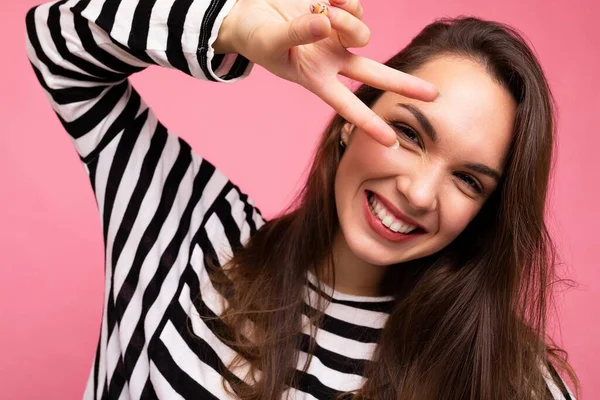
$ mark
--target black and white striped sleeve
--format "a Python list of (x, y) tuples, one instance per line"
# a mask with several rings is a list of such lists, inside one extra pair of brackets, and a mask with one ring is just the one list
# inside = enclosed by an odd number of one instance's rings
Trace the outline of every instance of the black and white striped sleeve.
[[(221, 82), (233, 82), (248, 76), (253, 64), (239, 54), (215, 55), (212, 47), (222, 22), (236, 0), (63, 0), (41, 4), (29, 10), (26, 17), (27, 54), (37, 76), (62, 124), (69, 134), (81, 158), (86, 164), (94, 160), (111, 142), (131, 129), (144, 131), (155, 117), (129, 82), (128, 76), (151, 65), (177, 69), (195, 78)], [(146, 118), (146, 124), (139, 121), (140, 117)], [(136, 121), (142, 128), (135, 128)]]
[(549, 362), (547, 366), (542, 365), (542, 374), (546, 382), (549, 395), (553, 400), (576, 400), (576, 399), (573, 393), (562, 377), (559, 374), (554, 366)]

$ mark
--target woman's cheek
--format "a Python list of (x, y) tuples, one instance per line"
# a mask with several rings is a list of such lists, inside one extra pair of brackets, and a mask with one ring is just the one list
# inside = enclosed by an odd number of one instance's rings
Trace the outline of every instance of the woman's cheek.
[(455, 189), (456, 193), (446, 193), (446, 196), (442, 197), (440, 212), (441, 218), (440, 225), (442, 229), (440, 231), (447, 239), (449, 243), (460, 234), (467, 226), (475, 216), (480, 208), (470, 199), (467, 199), (464, 194), (460, 193), (459, 189)]
[(397, 168), (402, 161), (407, 161), (403, 154), (406, 150), (401, 147), (398, 149), (389, 149), (372, 140), (364, 140), (356, 143), (355, 147), (351, 149), (351, 153), (349, 158), (352, 164), (352, 169), (367, 172), (371, 175), (378, 176), (384, 176), (400, 172)]

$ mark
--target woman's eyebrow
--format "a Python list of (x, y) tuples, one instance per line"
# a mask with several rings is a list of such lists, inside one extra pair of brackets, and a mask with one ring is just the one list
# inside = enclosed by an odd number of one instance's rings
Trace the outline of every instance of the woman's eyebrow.
[(498, 182), (501, 178), (501, 174), (496, 170), (485, 165), (476, 163), (467, 163), (465, 166), (470, 169), (474, 171), (488, 176), (494, 179)]
[(397, 103), (396, 105), (404, 108), (413, 114), (413, 115), (417, 120), (422, 127), (426, 134), (428, 135), (432, 142), (437, 144), (438, 135), (428, 118), (422, 113), (420, 109), (413, 105), (404, 103)]
[[(438, 143), (438, 136), (436, 131), (430, 121), (421, 110), (412, 104), (402, 103), (395, 104), (411, 112), (433, 143)], [(468, 163), (464, 166), (474, 171), (488, 176), (498, 181), (501, 179), (501, 173), (495, 169), (485, 165), (477, 163)]]

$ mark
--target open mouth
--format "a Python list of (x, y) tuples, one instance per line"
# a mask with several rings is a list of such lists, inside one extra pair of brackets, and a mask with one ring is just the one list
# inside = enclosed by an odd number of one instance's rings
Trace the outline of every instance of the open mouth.
[(424, 229), (420, 227), (412, 225), (396, 217), (377, 197), (372, 191), (365, 191), (367, 219), (370, 226), (381, 236), (392, 241), (396, 241), (413, 236), (426, 233)]

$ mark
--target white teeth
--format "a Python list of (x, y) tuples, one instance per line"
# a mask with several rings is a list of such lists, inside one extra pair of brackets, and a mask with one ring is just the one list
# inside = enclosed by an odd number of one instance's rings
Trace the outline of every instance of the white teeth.
[(390, 213), (388, 213), (384, 206), (372, 197), (369, 200), (370, 208), (374, 215), (378, 217), (386, 227), (395, 232), (398, 232), (406, 234), (416, 229), (418, 227), (410, 225), (398, 220)]
[(380, 204), (379, 203), (375, 203), (375, 208), (374, 208), (376, 213), (380, 213), (379, 212), (382, 208)]
[(408, 233), (416, 229), (416, 227), (413, 227), (409, 225), (402, 225), (398, 228), (398, 232), (407, 234)]
[(390, 227), (394, 221), (393, 222), (393, 217), (392, 217), (388, 215), (383, 218), (382, 222), (386, 227)]

